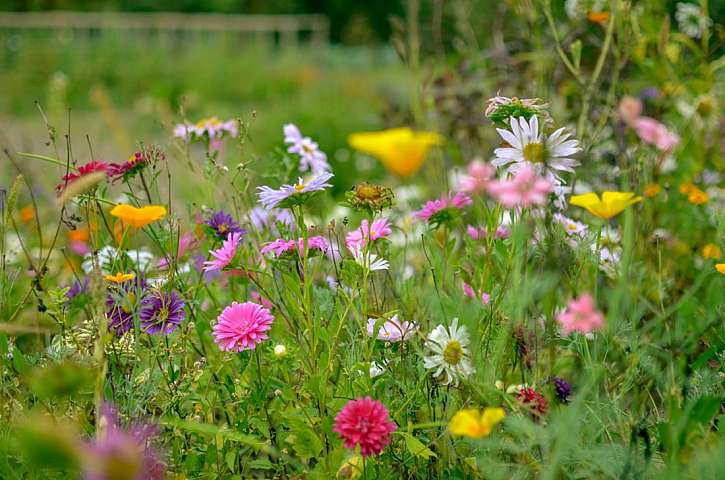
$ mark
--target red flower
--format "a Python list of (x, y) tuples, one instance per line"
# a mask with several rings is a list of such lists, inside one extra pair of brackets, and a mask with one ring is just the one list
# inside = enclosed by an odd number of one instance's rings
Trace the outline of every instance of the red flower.
[(60, 183), (56, 186), (56, 190), (60, 192), (62, 190), (71, 183), (89, 174), (99, 172), (106, 173), (109, 167), (106, 163), (99, 161), (92, 161), (79, 167), (77, 172), (73, 172), (63, 176)]
[(381, 402), (373, 400), (369, 397), (354, 400), (349, 401), (336, 417), (333, 431), (337, 432), (343, 440), (346, 448), (352, 449), (359, 444), (362, 456), (376, 455), (382, 452), (383, 448), (391, 442), (390, 434), (398, 428), (389, 418), (388, 410)]
[(528, 387), (522, 387), (517, 396), (517, 400), (524, 406), (528, 408), (535, 418), (545, 415), (548, 409), (548, 401), (539, 393), (532, 388)]

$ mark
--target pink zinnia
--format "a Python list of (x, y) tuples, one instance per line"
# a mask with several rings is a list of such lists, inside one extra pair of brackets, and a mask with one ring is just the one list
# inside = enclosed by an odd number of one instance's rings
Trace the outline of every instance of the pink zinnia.
[[(300, 256), (304, 256), (304, 238), (300, 237), (297, 241), (293, 240), (278, 239), (265, 245), (259, 252), (263, 255), (272, 252), (277, 258), (288, 252), (292, 252), (296, 250)], [(318, 250), (324, 253), (330, 253), (331, 251), (330, 247), (326, 239), (321, 236), (313, 236), (307, 238), (307, 251)]]
[(480, 160), (473, 160), (467, 167), (468, 175), (462, 177), (459, 182), (459, 190), (470, 193), (484, 190), (488, 183), (493, 177), (496, 171), (495, 167)]
[(382, 217), (381, 219), (375, 220), (369, 228), (367, 219), (362, 220), (359, 228), (354, 230), (347, 234), (345, 243), (348, 248), (353, 249), (363, 247), (367, 241), (368, 235), (372, 241), (388, 236), (392, 233), (388, 220)]
[(654, 145), (658, 149), (664, 152), (669, 152), (677, 146), (680, 140), (678, 135), (668, 130), (665, 125), (650, 117), (640, 117), (635, 120), (633, 125), (637, 134), (643, 142)]
[(210, 251), (210, 254), (215, 258), (211, 260), (204, 262), (204, 271), (208, 271), (221, 270), (230, 264), (236, 254), (237, 249), (242, 237), (242, 233), (230, 233), (219, 249)]
[(547, 180), (537, 176), (534, 169), (529, 165), (524, 165), (516, 174), (512, 180), (506, 180), (494, 181), (489, 184), (487, 188), (489, 194), (506, 208), (525, 207), (544, 204), (546, 200), (546, 196), (552, 191), (552, 184)]
[(567, 335), (575, 331), (586, 334), (602, 327), (604, 323), (604, 318), (603, 314), (595, 309), (594, 300), (590, 294), (583, 294), (577, 299), (571, 299), (566, 310), (557, 316), (557, 320), (561, 325), (563, 333)]
[(240, 352), (247, 349), (254, 349), (260, 343), (268, 338), (266, 333), (271, 327), (274, 317), (267, 308), (252, 302), (239, 303), (235, 302), (225, 308), (219, 316), (217, 324), (213, 327), (214, 340), (222, 350)]
[(344, 446), (349, 449), (353, 449), (359, 444), (362, 456), (376, 455), (382, 452), (383, 448), (391, 442), (391, 434), (398, 428), (389, 418), (388, 411), (384, 405), (385, 404), (367, 397), (349, 401), (336, 417), (333, 431), (337, 432), (344, 441)]
[(450, 194), (444, 195), (439, 199), (426, 202), (421, 210), (413, 212), (413, 216), (422, 220), (427, 220), (435, 214), (445, 209), (450, 208), (462, 209), (462, 208), (471, 204), (472, 200), (467, 194), (460, 192), (452, 196)]

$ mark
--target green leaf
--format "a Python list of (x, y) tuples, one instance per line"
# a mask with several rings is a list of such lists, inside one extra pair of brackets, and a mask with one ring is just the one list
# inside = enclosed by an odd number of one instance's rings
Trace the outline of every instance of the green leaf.
[(414, 456), (421, 457), (427, 459), (431, 457), (436, 457), (435, 453), (427, 447), (419, 440), (413, 435), (407, 432), (402, 432), (395, 432), (404, 437), (407, 450)]
[(582, 46), (582, 42), (578, 39), (570, 44), (570, 51), (573, 59), (573, 63), (577, 71), (580, 69), (581, 59)]
[(246, 463), (250, 469), (263, 470), (267, 470), (275, 468), (271, 461), (267, 459), (256, 459)]
[(692, 408), (689, 416), (689, 420), (699, 423), (705, 424), (709, 422), (718, 411), (720, 409), (721, 403), (717, 397), (711, 396), (702, 396), (697, 401)]

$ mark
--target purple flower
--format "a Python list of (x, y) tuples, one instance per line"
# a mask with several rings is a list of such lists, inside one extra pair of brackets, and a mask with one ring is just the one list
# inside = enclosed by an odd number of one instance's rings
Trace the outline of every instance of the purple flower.
[(324, 172), (308, 181), (305, 181), (300, 177), (297, 184), (292, 185), (286, 184), (276, 190), (266, 186), (258, 187), (258, 195), (260, 203), (266, 208), (270, 209), (276, 207), (286, 207), (294, 205), (302, 205), (307, 198), (308, 194), (324, 190), (332, 185), (327, 183), (334, 175), (328, 172)]
[(75, 298), (88, 293), (89, 279), (88, 277), (84, 277), (82, 281), (77, 280), (72, 284), (70, 288), (66, 293), (66, 306), (70, 306)]
[(155, 426), (144, 423), (136, 423), (123, 430), (119, 425), (118, 415), (115, 409), (109, 405), (104, 405), (101, 409), (99, 435), (91, 442), (86, 444), (83, 466), (84, 479), (89, 480), (104, 480), (118, 478), (137, 480), (164, 480), (165, 466), (160, 459), (160, 454), (149, 445), (150, 439), (156, 434), (157, 430)]
[(133, 317), (138, 304), (138, 300), (143, 296), (146, 285), (145, 280), (138, 275), (133, 281), (125, 282), (119, 285), (109, 292), (106, 298), (106, 304), (107, 310), (106, 315), (109, 321), (109, 329), (113, 331), (116, 335), (121, 336), (133, 327)]
[(289, 210), (283, 209), (270, 209), (268, 210), (261, 207), (256, 207), (250, 211), (248, 215), (249, 220), (257, 230), (262, 230), (266, 227), (278, 237), (280, 233), (278, 228), (278, 224), (284, 224), (288, 230), (292, 231), (295, 227), (294, 219)]
[(175, 291), (167, 292), (156, 291), (142, 301), (142, 309), (139, 315), (142, 330), (147, 333), (154, 334), (159, 333), (168, 334), (173, 332), (185, 318), (185, 303)]
[(283, 129), (285, 137), (284, 139), (285, 143), (290, 144), (287, 151), (290, 153), (298, 154), (300, 158), (299, 170), (303, 172), (310, 171), (314, 174), (322, 173), (330, 170), (330, 165), (328, 164), (326, 154), (319, 149), (318, 144), (308, 137), (303, 137), (299, 129), (294, 124), (286, 124)]
[(225, 239), (232, 233), (246, 234), (245, 230), (241, 228), (239, 224), (233, 219), (233, 217), (222, 210), (219, 210), (211, 215), (204, 223), (219, 239)]
[(555, 393), (558, 400), (562, 403), (568, 403), (572, 390), (571, 384), (559, 377), (554, 377), (553, 380)]

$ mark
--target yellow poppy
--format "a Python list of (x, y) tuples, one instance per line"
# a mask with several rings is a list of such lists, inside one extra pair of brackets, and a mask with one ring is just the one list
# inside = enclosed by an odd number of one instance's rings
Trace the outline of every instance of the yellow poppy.
[(464, 409), (457, 412), (451, 419), (448, 426), (449, 431), (454, 435), (465, 436), (470, 438), (479, 439), (489, 435), (495, 425), (505, 418), (505, 411), (501, 408), (495, 408), (486, 408), (481, 412), (475, 409)]
[(139, 208), (126, 204), (119, 204), (110, 211), (111, 215), (119, 218), (126, 224), (138, 228), (145, 226), (164, 217), (166, 214), (166, 207), (153, 205)]
[(415, 173), (420, 169), (426, 158), (430, 149), (434, 146), (443, 144), (444, 139), (435, 132), (416, 132), (407, 127), (391, 129), (377, 132), (363, 132), (351, 134), (348, 138), (348, 143), (357, 150), (371, 155), (379, 159), (388, 170), (400, 176), (409, 176)]
[(594, 193), (590, 193), (572, 196), (570, 200), (570, 204), (584, 208), (597, 217), (604, 219), (610, 219), (622, 212), (626, 208), (631, 205), (641, 201), (643, 197), (637, 196), (631, 192), (603, 192), (601, 199)]
[(704, 245), (702, 249), (702, 254), (704, 258), (709, 259), (718, 260), (721, 256), (721, 251), (719, 247), (712, 243)]
[(104, 279), (111, 282), (119, 284), (134, 279), (136, 274), (132, 273), (125, 273), (119, 272), (114, 275), (104, 275)]
[(715, 265), (716, 270), (720, 273), (724, 275), (725, 275), (725, 263), (720, 263)]

